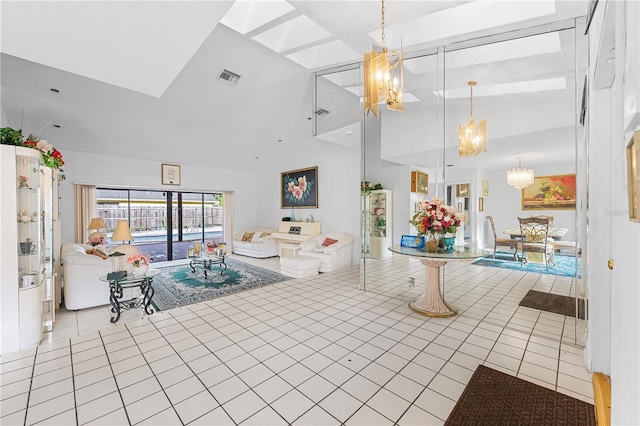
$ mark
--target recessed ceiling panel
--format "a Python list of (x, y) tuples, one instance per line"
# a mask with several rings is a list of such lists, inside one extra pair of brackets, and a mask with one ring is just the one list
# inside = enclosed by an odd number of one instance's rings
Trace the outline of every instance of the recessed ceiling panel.
[(284, 0), (258, 1), (241, 1), (239, 0), (234, 2), (232, 6), (220, 21), (224, 25), (244, 35), (294, 10), (294, 7)]
[(210, 34), (232, 3), (227, 1), (205, 2), (190, 2), (187, 8), (182, 2), (138, 2), (80, 1), (70, 2), (44, 1), (10, 2), (2, 1), (2, 26), (1, 51), (7, 54), (155, 97), (160, 97)]
[(355, 61), (362, 59), (362, 54), (354, 50), (342, 41), (337, 40), (331, 42), (316, 46), (286, 55), (287, 58), (295, 62), (308, 69), (316, 69), (338, 64)]
[(279, 53), (293, 49), (325, 39), (332, 35), (306, 16), (301, 15), (257, 35), (251, 38), (269, 48)]
[[(554, 90), (563, 90), (567, 88), (566, 81), (564, 77), (526, 81), (498, 84), (480, 85), (474, 86), (473, 97), (496, 96), (524, 93), (533, 93)], [(444, 94), (447, 99), (469, 98), (470, 94), (469, 87), (455, 89), (445, 90)], [(443, 93), (434, 91), (434, 94)]]

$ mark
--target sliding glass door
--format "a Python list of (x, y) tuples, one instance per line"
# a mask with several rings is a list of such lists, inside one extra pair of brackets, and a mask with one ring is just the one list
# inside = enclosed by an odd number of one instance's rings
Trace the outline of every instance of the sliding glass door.
[(97, 206), (99, 215), (103, 218), (107, 227), (105, 231), (111, 244), (120, 244), (120, 241), (111, 241), (111, 237), (118, 221), (127, 221), (133, 237), (131, 244), (138, 246), (140, 250), (150, 256), (154, 262), (182, 259), (187, 258), (188, 248), (211, 239), (222, 241), (224, 221), (221, 193), (200, 193), (123, 189), (97, 188)]

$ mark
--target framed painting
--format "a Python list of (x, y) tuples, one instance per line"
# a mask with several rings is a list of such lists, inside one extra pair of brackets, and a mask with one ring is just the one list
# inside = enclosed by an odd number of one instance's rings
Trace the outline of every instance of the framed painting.
[(576, 174), (564, 174), (566, 175), (536, 176), (532, 185), (522, 189), (522, 210), (575, 210), (576, 206)]
[(483, 212), (484, 210), (484, 199), (483, 197), (479, 197), (478, 204), (478, 210), (479, 212)]
[(423, 194), (428, 195), (428, 174), (417, 171), (411, 171), (411, 192), (415, 193), (419, 193)]
[(629, 219), (635, 222), (640, 222), (640, 131), (636, 131), (634, 135), (627, 146), (627, 161), (629, 209)]
[(316, 166), (309, 168), (283, 172), (281, 174), (281, 208), (318, 208), (318, 183), (317, 185), (318, 171)]
[(162, 185), (181, 185), (180, 165), (162, 164)]
[(456, 196), (459, 197), (465, 198), (469, 197), (469, 184), (459, 184), (457, 185), (456, 186)]

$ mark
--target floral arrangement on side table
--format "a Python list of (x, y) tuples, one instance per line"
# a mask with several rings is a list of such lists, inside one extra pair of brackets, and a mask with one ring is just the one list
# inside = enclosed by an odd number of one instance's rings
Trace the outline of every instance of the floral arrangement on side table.
[(134, 267), (139, 268), (142, 266), (147, 265), (147, 267), (150, 263), (150, 260), (148, 256), (143, 253), (139, 253), (127, 259), (128, 263), (132, 264)]
[(429, 246), (429, 240), (435, 240), (436, 242), (431, 244), (430, 251), (435, 250), (434, 243), (436, 247), (440, 236), (448, 237), (454, 237), (457, 231), (457, 227), (466, 219), (466, 215), (458, 212), (456, 206), (449, 206), (444, 204), (442, 199), (434, 197), (431, 201), (427, 200), (419, 202), (419, 210), (409, 222), (416, 227), (419, 236), (426, 236), (428, 239), (425, 246)]
[(103, 246), (107, 244), (106, 236), (103, 234), (98, 236), (94, 236), (88, 243), (90, 245), (94, 247), (98, 246), (99, 245), (103, 245)]

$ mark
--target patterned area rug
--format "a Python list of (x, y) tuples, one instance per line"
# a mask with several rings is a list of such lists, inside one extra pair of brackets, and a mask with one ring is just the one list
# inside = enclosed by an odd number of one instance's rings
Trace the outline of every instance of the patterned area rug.
[(205, 277), (202, 267), (196, 266), (195, 274), (189, 265), (184, 265), (161, 268), (161, 272), (153, 278), (153, 285), (155, 293), (151, 302), (157, 310), (165, 310), (195, 303), (287, 280), (290, 278), (275, 272), (231, 259), (226, 259), (227, 269), (220, 275), (221, 269), (219, 265), (213, 265), (212, 270), (207, 272), (208, 278)]
[(500, 426), (504, 425), (535, 426), (549, 425), (560, 426), (596, 426), (594, 405), (588, 403), (552, 390), (481, 365), (479, 365), (467, 385), (447, 420), (445, 426), (485, 425)]
[[(471, 263), (477, 265), (495, 267), (506, 269), (518, 270), (526, 272), (533, 272), (543, 274), (547, 274), (576, 277), (576, 257), (556, 254), (554, 258), (555, 266), (550, 265), (548, 272), (544, 263), (539, 263), (529, 262), (521, 265), (518, 254), (518, 260), (513, 260), (513, 252), (497, 251), (495, 260), (492, 253)], [(578, 271), (577, 276), (581, 278), (581, 257), (577, 258)]]

